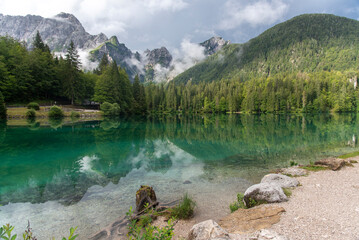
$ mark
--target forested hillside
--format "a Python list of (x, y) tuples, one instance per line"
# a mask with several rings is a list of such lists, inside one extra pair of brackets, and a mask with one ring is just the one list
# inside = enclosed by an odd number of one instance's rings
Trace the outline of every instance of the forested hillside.
[(60, 100), (80, 104), (85, 100), (95, 101), (105, 106), (109, 110), (106, 114), (135, 114), (181, 112), (185, 113), (244, 112), (264, 113), (271, 112), (349, 112), (358, 111), (359, 101), (359, 93), (357, 87), (359, 71), (359, 37), (359, 22), (345, 18), (322, 14), (300, 16), (271, 28), (256, 38), (243, 45), (231, 44), (166, 84), (147, 83), (146, 85), (141, 84), (137, 75), (131, 84), (127, 72), (104, 54), (98, 67), (92, 72), (84, 72), (80, 70), (80, 61), (76, 50), (72, 43), (64, 57), (54, 56), (38, 34), (34, 40), (33, 49), (29, 50), (21, 43), (9, 37), (0, 37), (0, 91), (4, 96), (6, 103), (22, 103), (37, 100)]
[(195, 66), (178, 76), (173, 80), (177, 83), (185, 83), (191, 79), (193, 83), (217, 81), (224, 79), (243, 81), (259, 77), (265, 77), (279, 73), (332, 71), (356, 71), (359, 66), (359, 59), (357, 59), (359, 52), (359, 21), (327, 14), (306, 14), (294, 18), (290, 20), (272, 27), (257, 37), (244, 44), (233, 44), (226, 46), (223, 50), (208, 58), (203, 62)]

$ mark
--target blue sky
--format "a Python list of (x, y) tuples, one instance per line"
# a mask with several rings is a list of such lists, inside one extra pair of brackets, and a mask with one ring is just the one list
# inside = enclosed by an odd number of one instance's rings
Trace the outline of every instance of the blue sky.
[(140, 50), (151, 49), (163, 46), (173, 49), (179, 48), (184, 41), (201, 42), (215, 35), (220, 36), (232, 42), (239, 43), (245, 42), (272, 26), (298, 15), (305, 13), (329, 13), (354, 19), (359, 19), (359, 0), (353, 0), (251, 0), (247, 1), (243, 0), (101, 0), (64, 0), (60, 1), (40, 0), (0, 0), (0, 13), (7, 15), (21, 15), (32, 14), (51, 17), (60, 12), (66, 12), (74, 14), (82, 23), (87, 31), (92, 34), (105, 33), (108, 37), (115, 35), (132, 50)]

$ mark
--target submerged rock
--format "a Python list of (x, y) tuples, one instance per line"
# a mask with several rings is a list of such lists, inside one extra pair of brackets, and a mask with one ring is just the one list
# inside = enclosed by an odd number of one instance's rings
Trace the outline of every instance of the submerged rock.
[(281, 186), (273, 183), (262, 183), (251, 186), (247, 189), (244, 194), (244, 200), (247, 207), (251, 206), (251, 200), (255, 200), (257, 202), (270, 203), (274, 203), (279, 202), (288, 201), (288, 199), (286, 195), (285, 195)]
[(261, 183), (273, 183), (278, 185), (283, 188), (289, 188), (298, 186), (299, 184), (298, 180), (294, 178), (292, 178), (282, 174), (270, 174), (266, 175), (262, 178)]
[(259, 230), (265, 228), (267, 228), (280, 221), (280, 213), (285, 212), (284, 208), (276, 206), (263, 205), (254, 208), (246, 209), (239, 209), (227, 216), (220, 220), (219, 225), (230, 233), (235, 234), (251, 233)]
[(334, 158), (326, 158), (328, 159), (323, 159), (315, 162), (316, 165), (321, 165), (328, 166), (331, 170), (335, 171), (339, 170), (345, 165), (345, 161), (344, 159)]
[(304, 176), (308, 174), (308, 172), (307, 171), (303, 169), (298, 167), (299, 166), (292, 166), (294, 167), (285, 168), (281, 169), (281, 173), (286, 175), (290, 175), (294, 177), (297, 176)]
[(188, 235), (188, 240), (206, 240), (223, 239), (223, 240), (227, 239), (231, 239), (227, 231), (226, 231), (219, 226), (215, 221), (211, 220), (207, 220), (199, 223), (193, 226), (190, 231)]

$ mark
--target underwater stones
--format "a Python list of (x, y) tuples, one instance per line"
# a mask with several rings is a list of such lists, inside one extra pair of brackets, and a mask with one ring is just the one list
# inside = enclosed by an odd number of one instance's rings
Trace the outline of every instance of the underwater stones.
[(191, 184), (192, 182), (188, 180), (187, 180), (182, 183), (184, 184)]
[(136, 209), (138, 212), (142, 211), (145, 207), (146, 204), (148, 204), (148, 206), (152, 206), (158, 204), (155, 192), (152, 187), (144, 185), (141, 185), (140, 189), (136, 192)]
[(288, 199), (286, 195), (285, 195), (281, 186), (277, 184), (273, 183), (260, 183), (252, 186), (247, 189), (244, 194), (244, 200), (247, 207), (253, 206), (252, 205), (251, 201), (253, 201), (253, 200), (257, 203), (277, 203), (285, 201), (288, 201)]
[(283, 188), (288, 188), (295, 187), (299, 185), (299, 181), (297, 179), (289, 177), (285, 175), (281, 174), (269, 174), (267, 175), (266, 175), (262, 178), (261, 183), (271, 183), (276, 184)]
[(266, 205), (262, 205), (257, 207), (248, 209), (240, 209), (228, 215), (220, 220), (219, 225), (230, 233), (232, 234), (236, 234), (251, 233), (264, 228), (267, 228), (280, 221), (280, 214), (285, 211), (283, 207), (274, 206)]
[(328, 166), (331, 170), (335, 171), (339, 170), (345, 165), (345, 161), (344, 159), (334, 158), (326, 158), (328, 159), (323, 159), (315, 162), (315, 165), (321, 165)]
[(211, 220), (207, 220), (194, 225), (191, 229), (188, 235), (188, 240), (208, 240), (213, 239), (211, 240), (218, 239), (223, 239), (223, 240), (227, 239), (231, 239), (228, 233), (218, 225), (215, 221)]

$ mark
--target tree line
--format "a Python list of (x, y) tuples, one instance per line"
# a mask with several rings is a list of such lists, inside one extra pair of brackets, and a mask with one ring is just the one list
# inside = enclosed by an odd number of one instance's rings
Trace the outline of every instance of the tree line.
[(56, 56), (51, 53), (48, 46), (43, 42), (38, 32), (34, 40), (33, 49), (27, 50), (25, 44), (6, 36), (0, 38), (0, 90), (6, 103), (15, 103), (38, 100), (59, 100), (66, 101), (72, 104), (81, 104), (85, 99), (101, 103), (116, 104), (117, 113), (136, 114), (179, 112), (194, 113), (214, 113), (237, 112), (263, 113), (280, 112), (350, 112), (357, 111), (359, 96), (356, 87), (358, 72), (352, 71), (321, 71), (308, 73), (302, 72), (281, 72), (265, 77), (253, 77), (249, 80), (244, 81), (239, 77), (230, 80), (224, 79), (207, 83), (202, 82), (196, 83), (189, 81), (185, 83), (170, 82), (165, 84), (141, 83), (138, 76), (131, 82), (125, 70), (118, 66), (104, 54), (97, 68), (92, 71), (85, 72), (81, 70), (81, 64), (77, 51), (72, 42), (69, 46), (65, 56)]

